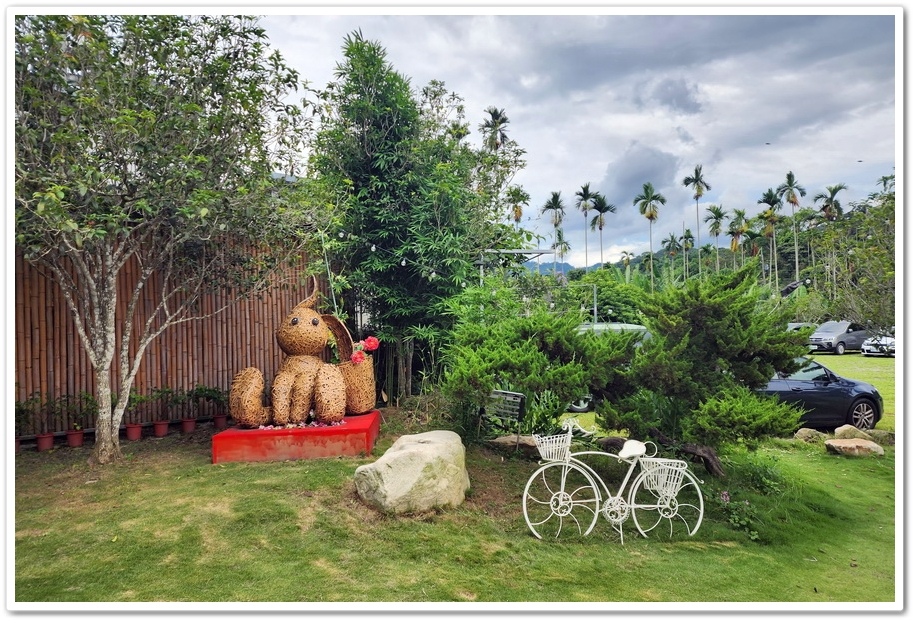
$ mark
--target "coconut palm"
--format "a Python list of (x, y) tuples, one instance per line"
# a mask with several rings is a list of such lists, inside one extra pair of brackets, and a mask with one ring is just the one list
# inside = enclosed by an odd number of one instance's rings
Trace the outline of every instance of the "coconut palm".
[(590, 227), (593, 232), (597, 228), (599, 232), (600, 250), (600, 261), (602, 266), (604, 265), (603, 254), (603, 230), (606, 223), (606, 215), (610, 213), (616, 213), (616, 206), (606, 200), (605, 196), (601, 194), (597, 194), (594, 200), (593, 211), (597, 212), (590, 222)]
[[(682, 183), (686, 187), (691, 187), (694, 192), (693, 198), (696, 200), (696, 217), (698, 234), (697, 235), (697, 243), (699, 246), (700, 224), (699, 208), (698, 206), (699, 200), (707, 190), (711, 190), (711, 185), (703, 178), (702, 165), (697, 164), (693, 176), (685, 176)], [(700, 270), (700, 276), (702, 276), (702, 270)]]
[(588, 213), (593, 209), (598, 193), (590, 190), (590, 183), (585, 183), (580, 190), (575, 193), (576, 199), (576, 207), (580, 209), (584, 216), (586, 221), (585, 238), (585, 272), (588, 268), (587, 249)]
[(666, 204), (666, 198), (656, 191), (650, 182), (644, 183), (642, 193), (636, 196), (633, 201), (633, 205), (638, 207), (640, 214), (646, 217), (649, 221), (650, 243), (650, 270), (652, 291), (654, 292), (654, 267), (652, 261), (653, 248), (652, 243), (652, 226), (654, 222), (658, 217), (659, 206)]
[(793, 172), (789, 171), (786, 177), (786, 182), (777, 187), (777, 196), (791, 205), (792, 209), (792, 222), (794, 243), (795, 263), (795, 281), (799, 281), (799, 252), (798, 237), (796, 221), (796, 210), (799, 206), (799, 198), (806, 196), (806, 189), (798, 183)]
[(530, 196), (521, 186), (513, 185), (508, 188), (506, 196), (510, 204), (510, 217), (514, 222), (518, 230), (523, 214), (523, 206), (527, 206), (530, 200)]
[(720, 270), (719, 255), (719, 244), (718, 239), (720, 234), (722, 233), (723, 223), (726, 216), (726, 213), (722, 206), (713, 204), (708, 207), (704, 222), (710, 224), (709, 229), (710, 234), (714, 236), (715, 240), (716, 270), (717, 274)]
[[(679, 240), (684, 254), (684, 268), (685, 282), (689, 275), (689, 252), (693, 247), (694, 237), (690, 229), (685, 229)], [(698, 261), (699, 263), (699, 256)]]
[[(558, 191), (553, 191), (549, 200), (541, 207), (540, 212), (541, 215), (549, 212), (551, 215), (551, 223), (554, 229), (554, 240), (552, 248), (556, 249), (559, 228), (562, 223), (565, 216), (565, 206), (561, 198), (561, 193)], [(554, 275), (556, 275), (556, 253), (554, 259)]]
[(496, 152), (508, 139), (506, 126), (510, 122), (503, 109), (498, 109), (494, 106), (490, 106), (486, 110), (489, 116), (479, 127), (480, 131), (485, 134), (485, 146), (491, 151)]
[(782, 206), (782, 202), (776, 192), (770, 187), (761, 197), (757, 203), (767, 205), (768, 209), (763, 212), (760, 216), (765, 223), (767, 230), (766, 236), (771, 239), (771, 256), (773, 263), (773, 273), (775, 280), (775, 285), (778, 289), (778, 269), (776, 247), (776, 226), (778, 219), (778, 212)]

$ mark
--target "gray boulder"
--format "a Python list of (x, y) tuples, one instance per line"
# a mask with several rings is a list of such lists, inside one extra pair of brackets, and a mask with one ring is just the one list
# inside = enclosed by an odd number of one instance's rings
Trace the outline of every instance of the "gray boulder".
[(851, 425), (847, 424), (834, 429), (834, 437), (838, 439), (860, 439), (873, 440), (869, 433), (861, 430)]
[(838, 454), (848, 456), (859, 456), (878, 455), (883, 456), (885, 452), (883, 448), (875, 442), (864, 439), (852, 438), (854, 439), (833, 439), (825, 441), (825, 446), (828, 453)]
[(425, 433), (401, 436), (375, 463), (358, 466), (354, 478), (358, 495), (364, 502), (381, 510), (397, 514), (426, 511), (435, 508), (461, 505), (470, 484), (465, 462), (465, 449), (460, 436), (451, 431), (431, 431)]

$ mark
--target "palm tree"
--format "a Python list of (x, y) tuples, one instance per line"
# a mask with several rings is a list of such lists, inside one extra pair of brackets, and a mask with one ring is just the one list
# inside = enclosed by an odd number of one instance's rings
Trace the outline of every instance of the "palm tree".
[(831, 221), (837, 220), (843, 213), (840, 202), (836, 198), (837, 194), (842, 190), (848, 189), (846, 185), (841, 183), (836, 185), (826, 187), (826, 192), (820, 192), (813, 197), (814, 202), (821, 204), (819, 208), (826, 220)]
[[(815, 204), (820, 203), (819, 209), (824, 219), (829, 223), (837, 220), (843, 213), (841, 204), (836, 197), (841, 190), (847, 189), (846, 185), (841, 183), (833, 186), (827, 186), (826, 192), (820, 192), (814, 196), (814, 200)], [(836, 286), (836, 269), (837, 261), (835, 248), (831, 250), (831, 257), (829, 257), (829, 263), (832, 268), (831, 279), (835, 292)]]
[[(685, 283), (687, 278), (689, 278), (689, 252), (691, 248), (693, 248), (694, 237), (690, 229), (685, 229), (680, 239), (681, 244), (684, 255), (684, 265)], [(699, 263), (699, 256), (698, 261)]]
[(795, 216), (799, 203), (799, 198), (805, 196), (806, 192), (805, 188), (798, 184), (793, 171), (788, 171), (786, 178), (786, 182), (777, 187), (777, 195), (792, 206), (792, 222), (794, 243), (795, 263), (795, 281), (799, 281), (799, 250), (797, 229)]
[(652, 225), (658, 217), (659, 206), (666, 204), (666, 198), (656, 191), (650, 182), (644, 183), (642, 193), (634, 198), (633, 205), (638, 207), (641, 215), (645, 216), (649, 220), (650, 240), (650, 265), (651, 283), (652, 290), (654, 293), (654, 267), (652, 261), (653, 246), (652, 245)]
[(673, 264), (674, 258), (681, 249), (680, 243), (674, 233), (670, 233), (668, 237), (662, 241), (663, 250), (667, 251), (669, 258), (669, 268), (670, 278), (673, 283), (674, 277)]
[[(762, 233), (765, 238), (769, 240), (770, 248), (770, 256), (774, 263), (774, 268), (773, 272), (775, 277), (776, 272), (775, 253), (775, 244), (776, 224), (778, 217), (776, 210), (772, 208), (768, 208), (758, 215), (758, 217), (763, 225), (763, 229)], [(766, 271), (763, 276), (767, 277)], [(766, 270), (766, 263), (763, 268)], [(776, 282), (778, 288), (778, 278)]]
[[(716, 258), (718, 261), (718, 249), (715, 249), (711, 243), (707, 243), (703, 245), (702, 250), (704, 252), (704, 256), (708, 258), (714, 253), (716, 254)], [(711, 268), (709, 259), (706, 259), (707, 266)], [(717, 272), (718, 274), (718, 267)]]
[(559, 256), (560, 260), (563, 261), (570, 249), (569, 243), (565, 240), (562, 229), (558, 228), (555, 231), (555, 241), (552, 247), (555, 252), (555, 256)]
[(586, 223), (585, 238), (585, 272), (588, 268), (587, 249), (588, 213), (593, 209), (595, 200), (599, 193), (590, 190), (590, 183), (585, 183), (576, 194), (577, 201), (576, 205), (584, 215)]
[(603, 229), (606, 223), (605, 215), (611, 213), (616, 213), (616, 207), (613, 203), (608, 203), (604, 195), (598, 193), (594, 200), (593, 210), (596, 212), (590, 223), (591, 230), (593, 231), (597, 228), (599, 232), (600, 250), (600, 260), (602, 267), (604, 263), (603, 256)]
[(633, 253), (628, 251), (624, 251), (621, 258), (624, 263), (625, 269), (625, 282), (629, 284), (630, 278), (630, 264), (633, 257)]
[(491, 151), (496, 152), (508, 139), (506, 126), (510, 122), (503, 109), (498, 109), (494, 106), (490, 106), (485, 110), (490, 116), (479, 127), (480, 131), (485, 134), (485, 146)]
[(778, 220), (778, 212), (782, 206), (782, 202), (776, 192), (770, 187), (761, 197), (757, 203), (767, 205), (768, 209), (763, 212), (760, 216), (765, 221), (765, 225), (768, 233), (766, 235), (771, 238), (771, 255), (773, 263), (773, 273), (777, 290), (778, 288), (778, 269), (776, 249), (776, 224)]
[[(686, 176), (682, 182), (685, 187), (692, 187), (694, 194), (693, 196), (696, 202), (697, 236), (697, 244), (699, 245), (700, 224), (699, 209), (698, 204), (705, 191), (711, 190), (711, 185), (704, 180), (702, 172), (702, 165), (697, 164), (693, 176)], [(700, 268), (700, 276), (702, 276), (702, 271)]]
[(513, 185), (508, 188), (506, 196), (511, 205), (510, 216), (518, 230), (523, 214), (523, 206), (527, 206), (530, 200), (530, 196), (521, 186)]
[[(565, 207), (558, 191), (553, 191), (550, 199), (540, 208), (540, 215), (551, 212), (551, 223), (554, 229), (554, 238), (553, 249), (557, 249), (559, 227), (562, 223), (565, 215)], [(554, 275), (556, 275), (556, 253), (554, 259)]]
[(726, 216), (726, 213), (722, 206), (713, 204), (708, 207), (704, 222), (710, 224), (709, 230), (710, 234), (714, 236), (715, 240), (716, 270), (717, 274), (720, 270), (719, 257), (719, 244), (718, 239), (720, 234), (722, 233), (723, 223)]
[(744, 262), (744, 247), (742, 243), (742, 239), (749, 230), (749, 225), (746, 214), (746, 210), (738, 209), (733, 210), (733, 217), (729, 224), (729, 234), (732, 238), (730, 248), (733, 254), (733, 269), (737, 268), (734, 261), (739, 249), (742, 254), (742, 266)]

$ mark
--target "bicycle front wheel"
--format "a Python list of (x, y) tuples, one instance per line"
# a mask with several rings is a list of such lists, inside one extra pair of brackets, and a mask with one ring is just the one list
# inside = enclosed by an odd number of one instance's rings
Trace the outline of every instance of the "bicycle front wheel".
[(597, 487), (591, 475), (583, 468), (574, 464), (556, 462), (542, 466), (530, 478), (523, 493), (523, 510), (526, 523), (533, 534), (539, 539), (544, 538), (580, 537), (589, 534), (595, 525), (599, 514), (600, 498)]
[(630, 494), (630, 504), (634, 522), (640, 534), (648, 538), (653, 531), (660, 529), (654, 536), (672, 538), (676, 536), (691, 536), (696, 533), (702, 521), (704, 510), (703, 496), (697, 480), (689, 471), (684, 472), (680, 482), (659, 488), (658, 470), (666, 468), (656, 468), (642, 472), (633, 484)]

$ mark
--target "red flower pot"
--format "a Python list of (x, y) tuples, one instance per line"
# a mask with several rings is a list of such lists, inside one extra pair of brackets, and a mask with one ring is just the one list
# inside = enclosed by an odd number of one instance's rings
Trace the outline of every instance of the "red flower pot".
[(213, 422), (216, 429), (221, 430), (226, 429), (228, 425), (227, 422), (227, 414), (217, 414), (213, 416)]
[(135, 441), (141, 439), (142, 435), (142, 425), (138, 423), (127, 423), (126, 426), (126, 436), (128, 440)]
[(181, 422), (181, 429), (182, 433), (189, 433), (194, 431), (196, 427), (196, 418), (183, 418)]
[(83, 445), (84, 441), (84, 430), (68, 430), (66, 434), (67, 444), (70, 447), (79, 447)]
[(54, 444), (54, 437), (53, 433), (45, 433), (36, 435), (37, 451), (43, 451), (50, 450)]
[(163, 437), (167, 435), (169, 426), (169, 420), (159, 420), (153, 422), (154, 435), (157, 437)]

